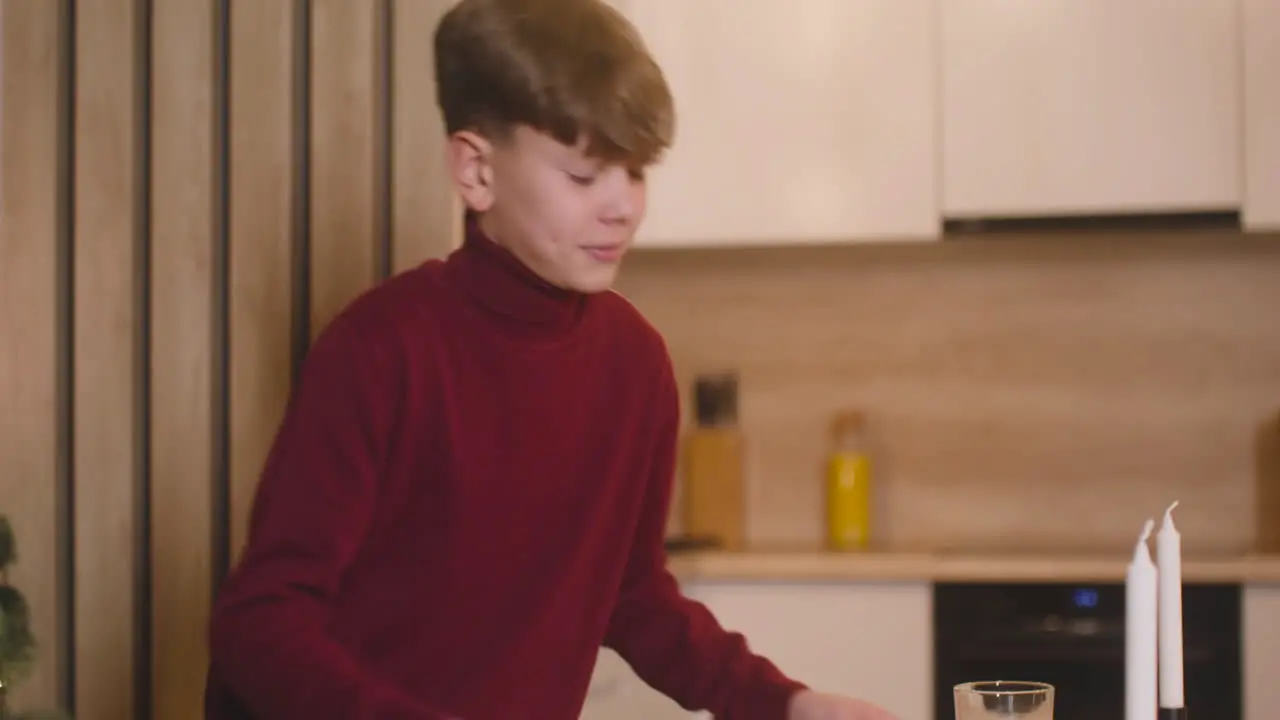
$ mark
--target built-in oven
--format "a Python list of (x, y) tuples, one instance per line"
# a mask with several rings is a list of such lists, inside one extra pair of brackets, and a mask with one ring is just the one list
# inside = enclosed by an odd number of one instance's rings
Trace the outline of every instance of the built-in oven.
[[(934, 592), (935, 720), (954, 719), (952, 688), (958, 683), (979, 680), (1019, 680), (1048, 682), (1056, 687), (1054, 720), (1124, 720), (1125, 630), (1125, 594), (1123, 584), (938, 583)], [(1242, 720), (1241, 627), (1240, 586), (1231, 584), (1187, 584), (1183, 592), (1185, 701), (1190, 717), (1218, 720)]]

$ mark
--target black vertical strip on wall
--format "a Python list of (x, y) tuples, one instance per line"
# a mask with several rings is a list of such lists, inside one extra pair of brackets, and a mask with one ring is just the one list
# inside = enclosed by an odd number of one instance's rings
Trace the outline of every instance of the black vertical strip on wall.
[(213, 107), (214, 116), (213, 149), (213, 234), (212, 271), (213, 275), (212, 328), (213, 361), (212, 366), (212, 467), (211, 471), (212, 513), (212, 587), (215, 598), (230, 566), (230, 493), (229, 304), (229, 292), (230, 128), (230, 0), (215, 0), (214, 18)]
[(134, 51), (135, 92), (134, 97), (135, 166), (134, 209), (135, 217), (134, 258), (134, 301), (135, 323), (134, 350), (135, 483), (134, 570), (135, 578), (134, 695), (136, 720), (150, 720), (153, 716), (152, 572), (151, 553), (151, 258), (152, 227), (151, 212), (151, 140), (153, 0), (135, 0), (136, 41)]
[(377, 7), (375, 52), (377, 53), (375, 64), (375, 184), (374, 192), (375, 216), (374, 236), (376, 244), (375, 270), (377, 280), (384, 280), (392, 274), (393, 262), (392, 216), (393, 210), (393, 126), (394, 99), (393, 86), (394, 58), (394, 0), (379, 0)]
[(56, 525), (58, 529), (56, 553), (58, 598), (57, 604), (58, 692), (60, 705), (74, 715), (75, 653), (74, 468), (74, 366), (74, 255), (75, 81), (75, 0), (59, 0), (58, 74), (59, 78), (58, 106), (57, 211), (57, 296), (55, 300), (57, 321), (57, 398)]
[(310, 345), (311, 322), (310, 260), (311, 203), (310, 192), (311, 141), (311, 0), (294, 0), (293, 125), (293, 151), (294, 175), (293, 179), (292, 268), (292, 382), (296, 383), (301, 375), (301, 369)]

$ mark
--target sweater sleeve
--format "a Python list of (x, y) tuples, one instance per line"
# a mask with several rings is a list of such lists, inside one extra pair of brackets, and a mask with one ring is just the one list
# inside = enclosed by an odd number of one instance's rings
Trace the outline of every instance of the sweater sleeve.
[(241, 560), (219, 589), (210, 627), (211, 678), (254, 717), (278, 720), (448, 720), (446, 715), (415, 700), (393, 683), (372, 673), (327, 634), (330, 600), (362, 540), (374, 508), (380, 470), (398, 408), (394, 368), (341, 316), (314, 343), (266, 462), (255, 497), (247, 544)]
[(633, 546), (620, 597), (611, 618), (604, 644), (619, 653), (643, 681), (672, 698), (687, 710), (705, 710), (721, 720), (786, 720), (791, 695), (806, 686), (785, 676), (772, 662), (752, 652), (742, 634), (724, 629), (704, 605), (684, 596), (667, 568), (664, 539), (674, 476), (679, 428), (679, 406), (677, 390), (668, 360), (658, 388), (657, 434), (647, 498)]

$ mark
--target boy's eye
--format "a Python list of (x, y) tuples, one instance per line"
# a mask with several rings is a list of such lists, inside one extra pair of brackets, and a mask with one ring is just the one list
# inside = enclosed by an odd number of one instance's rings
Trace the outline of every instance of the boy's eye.
[(577, 185), (588, 186), (595, 182), (597, 176), (593, 175), (585, 175), (569, 172), (568, 175), (571, 181)]

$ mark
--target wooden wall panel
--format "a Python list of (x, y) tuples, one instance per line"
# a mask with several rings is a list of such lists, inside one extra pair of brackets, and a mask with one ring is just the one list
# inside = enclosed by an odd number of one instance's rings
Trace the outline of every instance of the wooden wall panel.
[(429, 258), (442, 257), (460, 244), (462, 227), (462, 208), (445, 168), (446, 136), (435, 95), (433, 34), (440, 17), (455, 4), (454, 0), (397, 0), (392, 7), (393, 22), (392, 87), (393, 109), (391, 162), (393, 171), (392, 200), (392, 270), (401, 271), (414, 267)]
[(378, 237), (379, 205), (375, 195), (380, 173), (377, 136), (380, 131), (379, 96), (383, 42), (380, 15), (382, 4), (377, 0), (322, 0), (311, 5), (311, 45), (310, 272), (310, 332), (314, 338), (347, 303), (374, 282), (382, 238)]
[(8, 516), (16, 534), (19, 558), (8, 579), (24, 593), (30, 605), (34, 633), (41, 650), (35, 672), (19, 685), (12, 699), (17, 706), (54, 707), (58, 699), (60, 655), (58, 604), (67, 590), (58, 573), (57, 413), (58, 343), (57, 301), (59, 204), (59, 27), (60, 3), (49, 0), (5, 0), (0, 6), (0, 64), (3, 80), (0, 93), (4, 114), (0, 149), (0, 387), (0, 512)]
[(229, 297), (230, 535), (231, 555), (235, 557), (245, 541), (254, 490), (288, 398), (291, 379), (292, 269), (297, 197), (295, 164), (300, 160), (295, 139), (294, 88), (298, 46), (295, 30), (296, 8), (302, 5), (294, 0), (231, 0), (230, 116)]
[(460, 239), (460, 213), (443, 167), (444, 136), (435, 105), (430, 35), (451, 0), (78, 0), (6, 0), (3, 5), (3, 222), (0, 235), (0, 387), (7, 412), (0, 415), (0, 494), (19, 534), (22, 561), (12, 575), (31, 599), (43, 660), (15, 698), (24, 707), (74, 706), (78, 720), (165, 720), (200, 716), (207, 660), (206, 631), (216, 581), (245, 543), (257, 482), (288, 400), (294, 368), (310, 340), (345, 304), (384, 275), (448, 253)]
[(78, 720), (117, 720), (134, 715), (136, 616), (136, 554), (139, 531), (137, 499), (140, 459), (139, 355), (142, 317), (139, 311), (139, 289), (146, 279), (139, 275), (140, 194), (139, 91), (140, 4), (134, 0), (79, 0), (76, 4), (74, 335), (74, 428), (75, 706)]
[(207, 651), (206, 630), (213, 590), (214, 486), (215, 261), (218, 241), (218, 168), (215, 113), (217, 49), (214, 30), (220, 17), (215, 0), (167, 0), (153, 4), (151, 104), (151, 479), (151, 598), (152, 716), (156, 718), (201, 718)]

